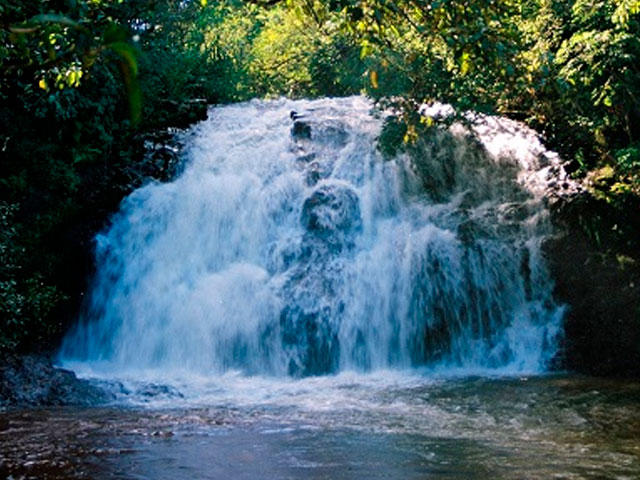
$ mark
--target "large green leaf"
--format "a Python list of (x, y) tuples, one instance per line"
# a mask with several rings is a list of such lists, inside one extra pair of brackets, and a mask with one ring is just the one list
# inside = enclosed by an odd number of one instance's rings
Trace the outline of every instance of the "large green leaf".
[(117, 54), (120, 58), (118, 65), (121, 71), (129, 105), (131, 121), (134, 126), (138, 125), (141, 119), (142, 103), (142, 98), (141, 91), (138, 79), (138, 60), (139, 52), (134, 46), (128, 43), (118, 41), (104, 46)]

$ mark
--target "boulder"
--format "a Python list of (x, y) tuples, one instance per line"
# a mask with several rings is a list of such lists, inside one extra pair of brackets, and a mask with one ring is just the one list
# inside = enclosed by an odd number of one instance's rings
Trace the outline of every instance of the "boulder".
[(311, 128), (310, 124), (304, 121), (295, 120), (291, 129), (291, 136), (295, 139), (311, 139)]
[(163, 109), (169, 117), (162, 123), (170, 125), (176, 128), (187, 128), (195, 123), (206, 119), (208, 114), (208, 103), (206, 99), (191, 99), (179, 102), (174, 100), (165, 100), (162, 105)]
[(15, 406), (50, 406), (73, 405), (93, 405), (106, 402), (112, 398), (109, 394), (85, 381), (77, 378), (74, 372), (54, 367), (49, 358), (43, 355), (31, 354), (22, 356), (18, 355), (12, 355), (6, 358), (0, 365), (0, 407)]

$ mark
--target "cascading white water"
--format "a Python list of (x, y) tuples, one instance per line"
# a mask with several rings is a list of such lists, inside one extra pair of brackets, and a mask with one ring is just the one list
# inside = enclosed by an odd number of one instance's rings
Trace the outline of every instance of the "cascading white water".
[[(523, 171), (517, 160), (494, 159), (479, 147), (449, 135), (437, 136), (419, 146), (420, 156), (383, 160), (375, 145), (383, 123), (367, 100), (357, 97), (311, 101), (259, 101), (211, 109), (210, 118), (189, 132), (184, 172), (170, 183), (151, 183), (127, 197), (109, 229), (97, 238), (97, 272), (84, 318), (65, 341), (60, 356), (67, 361), (106, 362), (112, 370), (135, 368), (180, 368), (207, 375), (232, 370), (264, 374), (303, 376), (341, 371), (434, 365), (443, 368), (483, 368), (533, 372), (544, 370), (555, 352), (562, 311), (551, 298), (551, 285), (540, 254), (540, 243), (548, 231), (546, 213), (539, 199), (517, 180)], [(291, 110), (306, 114), (298, 136), (291, 136)]]

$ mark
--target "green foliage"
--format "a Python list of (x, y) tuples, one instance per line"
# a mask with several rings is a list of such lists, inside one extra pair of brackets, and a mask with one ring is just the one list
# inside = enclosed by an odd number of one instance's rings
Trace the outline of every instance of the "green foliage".
[(286, 95), (290, 97), (338, 96), (359, 93), (365, 86), (365, 63), (360, 59), (358, 46), (355, 40), (346, 32), (344, 19), (321, 2), (289, 2), (288, 9), (283, 5), (262, 13), (262, 26), (252, 45), (249, 69), (256, 85), (254, 89), (258, 95)]
[(145, 23), (152, 26), (139, 33), (141, 48), (145, 53), (140, 62), (140, 81), (142, 86), (146, 125), (164, 125), (171, 121), (176, 105), (188, 99), (202, 98), (211, 103), (222, 103), (247, 99), (252, 95), (250, 76), (248, 70), (248, 55), (258, 22), (256, 7), (235, 7), (233, 1), (210, 2), (204, 7), (197, 3), (182, 5), (172, 3), (158, 4), (155, 10), (145, 12)]
[(47, 321), (52, 309), (62, 298), (55, 287), (45, 284), (40, 274), (29, 272), (26, 276), (20, 271), (24, 262), (27, 250), (18, 246), (16, 240), (18, 234), (14, 222), (14, 217), (17, 210), (16, 206), (0, 203), (0, 316), (3, 320), (0, 335), (0, 350), (13, 349), (24, 342), (25, 336), (31, 335), (30, 341), (35, 343), (47, 341), (47, 337), (51, 335), (55, 329), (54, 324)]
[(385, 121), (380, 135), (378, 141), (378, 148), (386, 159), (393, 158), (398, 154), (403, 151), (407, 143), (406, 141), (408, 130), (408, 124), (401, 119), (395, 116), (390, 116)]
[(313, 2), (241, 2), (228, 0), (217, 2), (179, 4), (167, 3), (145, 13), (146, 23), (155, 27), (139, 33), (140, 47), (145, 53), (140, 60), (140, 82), (142, 87), (147, 125), (168, 122), (173, 107), (186, 99), (202, 98), (211, 103), (222, 103), (245, 100), (255, 97), (287, 95), (291, 97), (353, 94), (361, 92), (366, 82), (366, 64), (360, 59), (358, 43), (346, 30), (344, 18), (320, 2), (314, 4), (314, 15), (307, 15), (301, 7)]
[(82, 256), (89, 228), (80, 225), (104, 200), (99, 196), (108, 190), (119, 152), (124, 150), (133, 133), (129, 126), (140, 118), (139, 89), (136, 76), (138, 51), (129, 40), (129, 31), (117, 25), (109, 5), (98, 2), (51, 2), (43, 0), (31, 2), (10, 2), (2, 7), (3, 20), (8, 22), (0, 32), (0, 227), (3, 231), (0, 240), (0, 349), (42, 347), (51, 343), (61, 334), (68, 319), (57, 318), (71, 308), (72, 298), (80, 294), (78, 286), (87, 268)]
[(628, 147), (619, 149), (615, 152), (617, 165), (622, 172), (632, 174), (640, 171), (640, 144), (635, 143)]
[(122, 79), (128, 95), (132, 123), (139, 121), (141, 104), (137, 76), (137, 50), (128, 40), (128, 30), (114, 23), (111, 8), (103, 6), (102, 2), (88, 1), (70, 2), (62, 12), (47, 12), (53, 2), (39, 0), (28, 6), (10, 4), (6, 9), (9, 26), (0, 31), (0, 40), (2, 44), (0, 68), (0, 98), (5, 97), (10, 87), (23, 82), (26, 89), (36, 80), (39, 88), (49, 93), (67, 88), (76, 88), (80, 86), (83, 78), (89, 75), (94, 64), (106, 58), (122, 71)]

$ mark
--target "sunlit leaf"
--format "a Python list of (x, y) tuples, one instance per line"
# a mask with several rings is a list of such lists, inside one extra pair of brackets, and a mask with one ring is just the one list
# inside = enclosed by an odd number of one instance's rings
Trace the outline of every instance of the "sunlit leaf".
[(369, 73), (369, 77), (371, 85), (374, 89), (378, 89), (379, 88), (378, 79), (378, 75), (377, 71), (373, 70), (372, 69)]
[(460, 62), (460, 71), (461, 75), (465, 75), (471, 70), (472, 66), (470, 55), (468, 52), (464, 52), (461, 57)]

